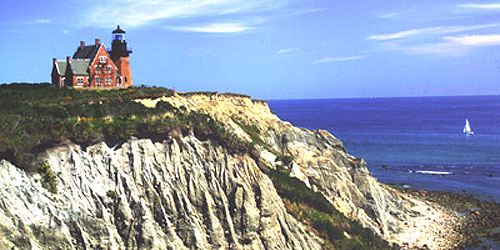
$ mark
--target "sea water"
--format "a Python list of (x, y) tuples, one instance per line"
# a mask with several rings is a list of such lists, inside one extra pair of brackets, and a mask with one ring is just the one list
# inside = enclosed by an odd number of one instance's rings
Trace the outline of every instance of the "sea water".
[[(373, 176), (386, 183), (400, 183), (410, 187), (423, 189), (473, 193), (484, 199), (494, 199), (500, 202), (500, 96), (463, 96), (459, 97), (425, 97), (391, 98), (331, 99), (296, 100), (269, 100), (269, 106), (283, 120), (289, 121), (296, 126), (312, 129), (326, 129), (342, 141), (350, 154), (365, 159)], [(470, 122), (471, 128), (476, 133), (470, 137), (462, 133), (466, 117)]]

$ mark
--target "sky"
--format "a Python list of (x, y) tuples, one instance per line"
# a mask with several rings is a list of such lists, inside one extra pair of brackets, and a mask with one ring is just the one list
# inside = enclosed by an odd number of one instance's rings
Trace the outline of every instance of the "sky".
[(160, 86), (182, 91), (209, 91), (243, 93), (261, 99), (335, 98), (413, 96), (470, 95), (500, 95), (500, 1), (415, 0), (323, 0), (161, 0), (139, 1), (132, 0), (44, 1), (2, 0), (0, 11), (0, 54), (3, 58), (0, 68), (0, 83), (21, 82), (49, 82), (53, 56), (62, 59), (73, 54), (81, 40), (94, 45), (94, 39), (99, 38), (110, 49), (111, 32), (118, 25), (127, 32), (126, 37), (129, 46), (134, 52), (130, 56), (134, 85)]

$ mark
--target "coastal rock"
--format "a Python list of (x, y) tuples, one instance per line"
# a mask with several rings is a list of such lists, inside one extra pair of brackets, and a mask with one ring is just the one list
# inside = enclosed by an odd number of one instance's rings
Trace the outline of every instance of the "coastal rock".
[(77, 145), (65, 145), (48, 151), (45, 158), (58, 177), (58, 194), (52, 194), (43, 187), (36, 174), (28, 174), (5, 160), (0, 161), (0, 248), (9, 249), (13, 246), (23, 249), (207, 249), (213, 248), (258, 249), (320, 249), (322, 241), (288, 214), (270, 179), (260, 171), (254, 160), (247, 155), (232, 155), (222, 148), (214, 146), (209, 142), (202, 142), (192, 136), (182, 137), (182, 147), (174, 140), (154, 143), (148, 139), (132, 139), (117, 148), (110, 148), (103, 142), (84, 149)]
[[(122, 144), (110, 147), (105, 143), (98, 143), (85, 148), (70, 143), (50, 149), (41, 156), (56, 176), (58, 193), (54, 194), (42, 186), (43, 179), (40, 174), (28, 173), (5, 160), (0, 160), (0, 249), (9, 249), (13, 246), (23, 249), (274, 249), (321, 249), (323, 240), (317, 237), (309, 227), (299, 222), (289, 213), (264, 169), (282, 167), (289, 168), (291, 174), (313, 190), (319, 192), (341, 212), (350, 218), (356, 220), (388, 241), (403, 246), (436, 249), (450, 248), (458, 234), (454, 227), (460, 224), (460, 216), (429, 202), (424, 201), (379, 183), (369, 172), (365, 161), (350, 155), (341, 141), (325, 130), (310, 131), (280, 120), (269, 108), (266, 102), (253, 100), (248, 97), (214, 93), (210, 94), (182, 94), (154, 99), (136, 99), (146, 107), (153, 107), (160, 101), (165, 101), (187, 112), (203, 112), (223, 123), (225, 128), (243, 140), (250, 141), (255, 137), (243, 128), (242, 123), (256, 127), (263, 145), (256, 145), (257, 154), (236, 154), (209, 141), (201, 141), (193, 135), (177, 136), (158, 142), (147, 139), (132, 138)], [(289, 162), (279, 157), (292, 157)]]
[[(284, 155), (289, 155), (293, 157), (294, 161), (291, 167), (291, 175), (301, 180), (308, 186), (324, 195), (336, 208), (350, 218), (360, 221), (365, 227), (369, 228), (391, 243), (395, 243), (401, 246), (405, 243), (410, 247), (422, 248), (425, 244), (429, 249), (445, 249), (450, 247), (459, 236), (454, 229), (460, 222), (452, 224), (450, 220), (460, 220), (461, 216), (455, 212), (449, 211), (436, 205), (423, 201), (382, 184), (370, 175), (365, 160), (349, 155), (342, 142), (330, 133), (324, 130), (311, 131), (303, 128), (298, 128), (287, 122), (282, 121), (271, 111), (266, 102), (253, 100), (247, 97), (236, 97), (223, 94), (213, 94), (211, 95), (191, 95), (187, 96), (179, 95), (155, 99), (142, 99), (137, 101), (152, 108), (160, 100), (168, 102), (177, 107), (183, 107), (188, 110), (207, 113), (228, 125), (229, 128), (239, 127), (234, 122), (235, 118), (248, 124), (256, 126), (261, 132), (261, 138), (276, 151)], [(242, 140), (249, 137), (242, 135)], [(242, 133), (238, 130), (235, 134)]]

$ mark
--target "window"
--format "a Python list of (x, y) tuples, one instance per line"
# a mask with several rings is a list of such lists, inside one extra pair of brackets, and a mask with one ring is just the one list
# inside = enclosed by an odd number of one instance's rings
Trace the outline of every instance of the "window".
[(100, 65), (96, 65), (95, 68), (95, 72), (98, 73), (103, 73), (101, 72), (102, 70), (102, 66)]
[(106, 56), (100, 56), (99, 59), (100, 63), (106, 63)]
[(124, 79), (125, 83), (127, 83), (127, 79), (126, 75)]
[(77, 85), (83, 85), (83, 82), (84, 78), (82, 77), (77, 77)]
[(109, 66), (106, 66), (106, 73), (110, 73), (111, 71), (111, 66), (107, 65)]
[(111, 78), (107, 77), (106, 79), (105, 77), (105, 81), (106, 85), (111, 85)]
[(101, 85), (101, 78), (97, 77), (96, 76), (95, 81), (96, 85), (99, 86)]

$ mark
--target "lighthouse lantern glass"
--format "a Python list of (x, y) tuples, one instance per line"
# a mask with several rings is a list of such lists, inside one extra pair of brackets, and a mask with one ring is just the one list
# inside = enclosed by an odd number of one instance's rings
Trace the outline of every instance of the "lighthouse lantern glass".
[(114, 40), (118, 40), (123, 41), (125, 39), (124, 34), (118, 33), (116, 34), (114, 34)]

